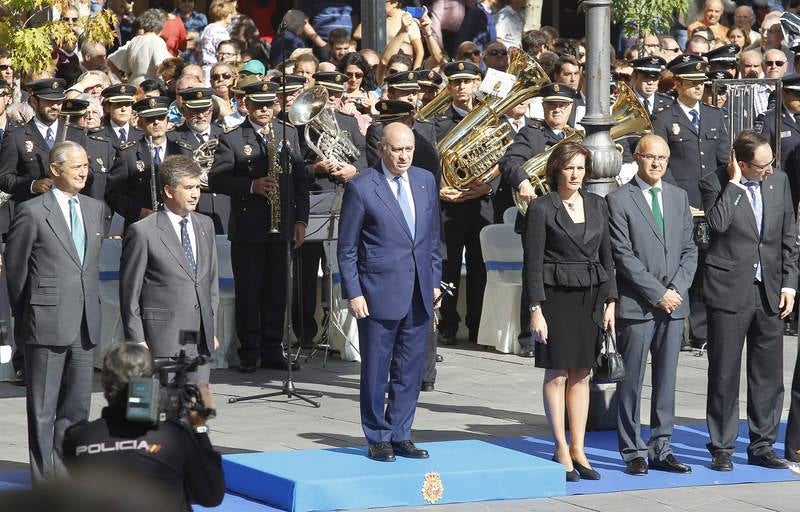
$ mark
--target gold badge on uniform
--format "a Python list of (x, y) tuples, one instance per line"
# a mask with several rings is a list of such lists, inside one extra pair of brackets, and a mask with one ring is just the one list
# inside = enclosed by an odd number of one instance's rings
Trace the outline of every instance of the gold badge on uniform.
[(33, 142), (29, 140), (26, 140), (24, 144), (26, 152), (30, 153), (31, 152), (33, 151), (33, 146), (34, 148)]
[(144, 172), (145, 166), (144, 162), (141, 160), (137, 160), (136, 163), (136, 167), (138, 172)]
[(414, 80), (414, 73), (412, 72), (410, 73), (408, 73), (408, 75), (407, 79), (410, 80)]
[(244, 154), (248, 156), (252, 154), (252, 146), (248, 144), (245, 144), (243, 148)]
[(557, 93), (560, 91), (560, 88), (558, 84), (554, 84), (552, 87), (552, 90)]
[(203, 92), (201, 91), (197, 91), (196, 93), (196, 97), (198, 98), (202, 98), (203, 96)]
[(678, 123), (673, 123), (672, 126), (672, 131), (673, 135), (678, 135), (680, 132), (680, 127)]
[(700, 68), (701, 70), (702, 64), (698, 62), (695, 67), (699, 72)]
[(127, 93), (127, 90), (125, 85), (122, 85), (119, 90), (120, 92), (120, 93), (124, 94)]
[(458, 70), (461, 71), (463, 71), (465, 68), (464, 64), (460, 62), (459, 62), (458, 66)]
[(155, 108), (157, 104), (156, 100), (155, 98), (151, 98), (149, 101), (149, 107), (151, 108)]

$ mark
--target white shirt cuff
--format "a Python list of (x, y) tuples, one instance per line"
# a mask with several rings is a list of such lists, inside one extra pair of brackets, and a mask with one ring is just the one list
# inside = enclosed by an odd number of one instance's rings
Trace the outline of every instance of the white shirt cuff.
[(792, 288), (787, 287), (783, 287), (782, 289), (781, 287), (781, 293), (785, 293), (795, 296), (796, 292), (796, 290)]

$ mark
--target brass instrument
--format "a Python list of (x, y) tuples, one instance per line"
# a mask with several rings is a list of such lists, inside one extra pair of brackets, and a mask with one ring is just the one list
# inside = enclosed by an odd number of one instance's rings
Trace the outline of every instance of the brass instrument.
[(208, 190), (208, 174), (213, 164), (216, 150), (218, 143), (218, 139), (209, 139), (194, 150), (192, 155), (194, 160), (198, 163), (202, 171), (201, 178), (201, 189)]
[[(646, 110), (641, 104), (632, 89), (621, 81), (618, 85), (619, 94), (612, 107), (611, 117), (615, 125), (610, 128), (609, 133), (612, 140), (616, 142), (632, 136), (641, 136), (652, 133), (652, 124)], [(558, 146), (567, 142), (580, 143), (584, 140), (582, 134), (571, 128), (565, 127), (565, 138), (538, 155), (526, 161), (522, 166), (522, 170), (526, 173), (538, 196), (548, 193), (550, 190), (546, 180), (546, 164), (553, 150)], [(513, 187), (513, 196), (515, 204), (522, 215), (527, 214), (528, 202), (522, 200), (517, 189)], [(622, 147), (617, 143), (617, 149), (622, 153)]]
[(448, 88), (445, 85), (436, 95), (432, 100), (419, 109), (415, 115), (415, 120), (424, 121), (430, 121), (437, 116), (444, 112), (452, 103), (452, 97)]
[(438, 144), (442, 166), (442, 185), (462, 189), (477, 181), (488, 182), (497, 175), (495, 166), (512, 142), (509, 125), (503, 119), (503, 114), (508, 110), (538, 94), (542, 86), (549, 82), (549, 78), (536, 61), (517, 48), (510, 48), (508, 73), (518, 76), (507, 97), (501, 98), (489, 96), (457, 124)]
[(275, 178), (276, 182), (276, 190), (268, 194), (268, 199), (271, 209), (269, 233), (280, 233), (281, 211), (280, 178), (283, 171), (280, 160), (280, 146), (273, 129), (271, 121), (269, 124), (268, 161), (267, 176)]
[(333, 107), (328, 106), (328, 94), (326, 89), (320, 86), (315, 86), (300, 94), (297, 98), (288, 112), (288, 119), (295, 127), (305, 125), (304, 134), (308, 147), (322, 159), (332, 159), (342, 163), (351, 163), (360, 157), (360, 152), (353, 143), (348, 132), (341, 130), (338, 125)]

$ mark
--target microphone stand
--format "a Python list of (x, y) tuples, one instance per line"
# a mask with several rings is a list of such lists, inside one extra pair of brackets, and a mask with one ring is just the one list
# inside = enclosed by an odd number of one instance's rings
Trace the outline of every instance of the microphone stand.
[[(321, 398), (322, 393), (297, 389), (294, 384), (293, 375), (293, 365), (296, 361), (291, 352), (292, 317), (294, 273), (292, 246), (293, 225), (286, 221), (285, 234), (285, 271), (286, 279), (283, 338), (282, 343), (283, 353), (287, 367), (285, 379), (279, 391), (241, 397), (228, 398), (228, 403), (232, 403), (279, 396), (285, 396), (290, 399), (296, 397), (316, 408), (320, 408), (320, 403), (307, 397)], [(287, 115), (286, 108), (286, 69), (284, 65), (282, 85), (282, 137), (281, 144), (278, 145), (283, 173), (285, 186), (280, 187), (279, 194), (281, 189), (285, 191), (285, 196), (287, 200), (292, 196), (291, 177), (293, 173), (288, 157), (290, 150), (287, 143), (286, 134)], [(276, 35), (281, 36), (285, 30), (285, 21), (282, 22)], [(281, 201), (281, 210), (286, 209), (288, 201)], [(285, 64), (285, 44), (281, 52), (282, 60)], [(282, 215), (282, 219), (290, 219), (289, 215)]]

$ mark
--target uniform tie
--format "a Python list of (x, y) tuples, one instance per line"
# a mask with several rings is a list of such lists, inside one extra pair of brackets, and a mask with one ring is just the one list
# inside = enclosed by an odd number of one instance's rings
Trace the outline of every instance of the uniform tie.
[(160, 146), (156, 146), (152, 149), (154, 150), (153, 162), (155, 166), (159, 166), (161, 165), (162, 161), (160, 154), (161, 148)]
[(127, 142), (127, 137), (124, 128), (120, 128), (119, 131), (119, 138), (120, 144), (123, 144)]
[(4, 129), (0, 128), (0, 142), (2, 142), (4, 135)]
[(201, 145), (202, 144), (206, 142), (206, 134), (204, 133), (197, 133), (196, 136)]
[(411, 210), (411, 206), (402, 185), (402, 176), (395, 176), (393, 179), (397, 187), (396, 194), (397, 199), (410, 232), (412, 240), (414, 239), (415, 231), (415, 227), (414, 218)]
[(52, 149), (55, 143), (52, 128), (48, 127), (46, 132), (45, 141), (49, 149)]
[(658, 187), (650, 187), (651, 200), (651, 208), (653, 216), (657, 225), (660, 229), (663, 234), (664, 231), (664, 222), (662, 210), (660, 205), (659, 196), (659, 192), (662, 190)]
[(644, 106), (648, 114), (652, 114), (652, 109), (651, 100), (648, 98), (643, 98), (643, 100)]
[(77, 199), (73, 197), (69, 199), (70, 226), (71, 234), (73, 241), (81, 263), (83, 265), (84, 260), (86, 236), (82, 224), (81, 219), (76, 206), (77, 204)]
[[(763, 210), (760, 191), (760, 182), (749, 181), (745, 184), (749, 193), (748, 195), (753, 211), (759, 236), (759, 239), (761, 236)], [(761, 281), (761, 270), (760, 255), (757, 265), (755, 277), (757, 281)]]
[(691, 121), (694, 127), (695, 132), (700, 133), (700, 128), (699, 113), (694, 109), (690, 109), (689, 113), (691, 117)]
[(188, 232), (187, 226), (188, 222), (188, 218), (184, 218), (180, 221), (181, 231), (181, 243), (186, 257), (191, 268), (194, 273), (196, 273), (196, 262), (194, 257)]
[(565, 134), (564, 131), (562, 131), (557, 134), (556, 135), (559, 140), (563, 140), (565, 138)]

